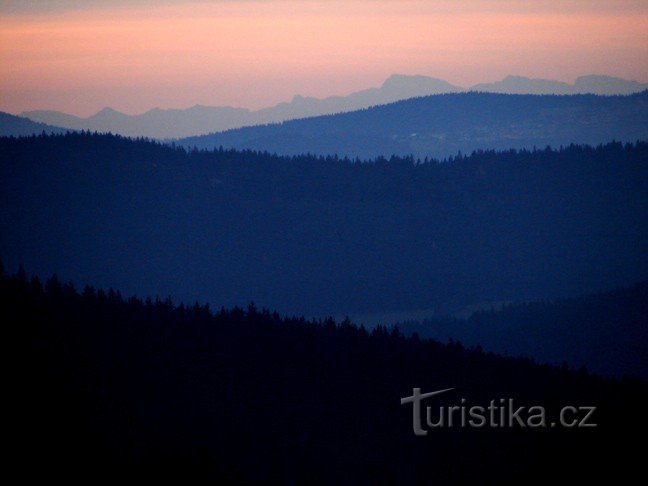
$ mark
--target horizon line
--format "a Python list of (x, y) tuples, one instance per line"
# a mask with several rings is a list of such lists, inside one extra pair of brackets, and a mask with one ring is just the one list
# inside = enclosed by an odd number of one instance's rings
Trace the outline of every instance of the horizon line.
[[(604, 77), (639, 84), (648, 84), (648, 81), (641, 81), (634, 79), (629, 79), (609, 74), (592, 73), (579, 75), (571, 82), (559, 79), (532, 77), (519, 74), (509, 74), (500, 79), (493, 81), (484, 81), (465, 87), (435, 76), (424, 74), (405, 74), (396, 72), (390, 75), (378, 86), (371, 86), (342, 94), (333, 94), (323, 97), (295, 94), (288, 100), (257, 108), (251, 108), (238, 105), (212, 104), (214, 105), (198, 103), (183, 107), (163, 107), (159, 105), (134, 113), (129, 113), (109, 106), (105, 106), (86, 116), (60, 110), (44, 108), (34, 110), (10, 111), (4, 112), (16, 116), (25, 117), (25, 114), (43, 112), (59, 113), (81, 119), (90, 119), (105, 111), (112, 111), (119, 114), (132, 117), (141, 116), (154, 111), (186, 111), (196, 108), (216, 108), (242, 110), (252, 113), (274, 108), (283, 104), (289, 104), (300, 98), (323, 101), (333, 98), (344, 98), (357, 93), (373, 89), (382, 89), (389, 80), (396, 77), (411, 78), (423, 78), (445, 82), (457, 88), (457, 91), (449, 91), (445, 93), (432, 93), (428, 96), (443, 94), (477, 92), (496, 94), (525, 95), (558, 95), (558, 93), (504, 93), (474, 90), (476, 86), (487, 84), (495, 84), (510, 78), (518, 78), (533, 81), (544, 81), (565, 84), (574, 88), (579, 79), (589, 77)], [(391, 101), (395, 102), (411, 98), (410, 97)], [(594, 94), (596, 93), (570, 93), (572, 94)], [(616, 96), (612, 94), (599, 96)]]

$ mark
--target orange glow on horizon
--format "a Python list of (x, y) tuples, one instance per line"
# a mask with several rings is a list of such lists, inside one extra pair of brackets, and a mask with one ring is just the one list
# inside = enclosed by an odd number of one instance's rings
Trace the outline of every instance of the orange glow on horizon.
[(247, 106), (254, 109), (284, 101), (298, 94), (322, 97), (379, 85), (390, 73), (421, 74), (438, 77), (463, 86), (499, 79), (510, 73), (572, 82), (579, 74), (607, 74), (648, 82), (648, 15), (644, 12), (600, 12), (576, 13), (430, 9), (421, 1), (344, 2), (318, 1), (236, 2), (107, 10), (88, 10), (45, 15), (0, 17), (0, 110), (14, 112), (33, 109), (55, 109), (86, 116), (107, 105), (127, 113), (139, 113), (153, 107), (185, 107), (195, 104)]

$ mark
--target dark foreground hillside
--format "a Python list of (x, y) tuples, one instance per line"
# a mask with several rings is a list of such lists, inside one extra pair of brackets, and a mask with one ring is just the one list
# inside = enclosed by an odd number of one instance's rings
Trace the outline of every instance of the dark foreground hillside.
[(500, 150), (567, 145), (573, 143), (594, 145), (612, 140), (630, 142), (648, 137), (648, 90), (628, 96), (606, 96), (584, 95), (563, 96), (549, 95), (516, 95), (472, 92), (437, 95), (410, 99), (353, 112), (288, 121), (278, 124), (250, 127), (183, 139), (178, 142), (188, 147), (252, 149), (287, 155), (307, 153), (326, 155), (336, 153), (342, 156), (369, 158), (393, 154), (404, 156), (412, 154), (422, 158), (427, 156), (444, 158), (460, 152), (468, 153), (480, 149), (495, 149)]
[(480, 310), (466, 319), (449, 318), (432, 318), (421, 321), (409, 321), (398, 325), (404, 334), (418, 333), (421, 337), (434, 338), (445, 342), (449, 338), (460, 341), (468, 345), (479, 345), (490, 351), (512, 355), (532, 356), (537, 361), (559, 364), (565, 361), (575, 367), (585, 366), (589, 370), (599, 374), (620, 377), (626, 375), (648, 379), (648, 282), (642, 282), (635, 285), (608, 292), (574, 298), (507, 305), (500, 309)]
[(312, 316), (430, 310), (429, 315), (452, 313), (478, 302), (522, 301), (578, 295), (648, 279), (648, 143), (612, 143), (597, 147), (571, 146), (558, 150), (482, 152), (442, 162), (417, 163), (413, 158), (383, 158), (363, 162), (327, 157), (277, 157), (261, 153), (231, 151), (189, 152), (149, 142), (106, 135), (72, 134), (15, 139), (0, 138), (0, 258), (14, 271), (20, 263), (42, 275), (59, 274), (62, 278), (147, 295), (170, 295), (183, 300), (198, 299), (220, 306), (246, 305), (249, 300), (270, 308)]
[[(53, 278), (45, 286), (23, 274), (0, 278), (0, 301), (10, 361), (5, 436), (10, 451), (7, 464), (24, 479), (62, 479), (96, 483), (106, 479), (158, 481), (204, 479), (225, 483), (342, 484), (446, 484), (463, 482), (527, 484), (558, 477), (564, 482), (576, 477), (581, 483), (612, 470), (619, 481), (638, 468), (640, 441), (647, 429), (641, 413), (647, 390), (645, 383), (610, 382), (564, 369), (537, 366), (526, 360), (504, 358), (437, 342), (410, 339), (379, 329), (370, 334), (351, 325), (288, 319), (252, 307), (211, 313), (204, 306), (174, 307), (170, 302), (125, 300), (115, 291), (105, 293), (88, 287), (81, 293)], [(456, 389), (430, 401), (433, 406), (462, 404), (460, 400), (487, 405), (491, 399), (512, 398), (519, 405), (544, 405), (553, 420), (562, 406), (597, 406), (590, 421), (599, 425), (593, 428), (459, 428), (431, 429), (427, 436), (413, 436), (412, 405), (400, 405), (400, 398), (410, 396), (415, 386), (425, 391)]]

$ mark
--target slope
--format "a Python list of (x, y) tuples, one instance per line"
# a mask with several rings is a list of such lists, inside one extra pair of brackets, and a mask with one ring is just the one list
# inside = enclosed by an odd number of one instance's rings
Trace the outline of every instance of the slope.
[(0, 136), (27, 136), (35, 134), (48, 133), (67, 133), (68, 129), (35, 122), (29, 119), (12, 115), (8, 113), (0, 112)]
[(413, 159), (379, 159), (362, 163), (333, 158), (275, 157), (267, 154), (235, 151), (193, 152), (145, 141), (135, 141), (107, 135), (76, 134), (0, 141), (0, 256), (11, 269), (22, 263), (40, 274), (57, 273), (67, 279), (120, 288), (123, 292), (168, 295), (184, 300), (198, 298), (216, 305), (244, 305), (250, 301), (285, 312), (315, 315), (431, 309), (446, 314), (480, 302), (513, 301), (569, 296), (607, 289), (648, 278), (648, 144), (611, 144), (599, 147), (570, 146), (560, 150), (485, 152), (443, 163), (416, 164)]
[(635, 95), (606, 97), (590, 95), (560, 96), (543, 96), (478, 93), (448, 94), (411, 99), (354, 112), (290, 121), (279, 124), (244, 128), (204, 136), (181, 139), (178, 143), (189, 147), (210, 148), (218, 147), (261, 150), (287, 155), (306, 153), (367, 158), (393, 154), (426, 157), (444, 158), (459, 152), (469, 153), (478, 149), (509, 149), (567, 145), (571, 143), (596, 144), (612, 140), (633, 141), (648, 137), (648, 90)]
[[(638, 472), (642, 450), (627, 435), (644, 433), (647, 425), (634, 414), (646, 393), (646, 383), (608, 382), (580, 373), (535, 365), (527, 360), (504, 358), (437, 342), (411, 339), (380, 329), (370, 334), (349, 324), (288, 318), (254, 308), (223, 310), (213, 314), (204, 306), (175, 307), (168, 302), (122, 298), (118, 292), (85, 288), (81, 294), (53, 277), (44, 285), (22, 273), (10, 278), (0, 275), (0, 301), (5, 331), (11, 345), (5, 356), (12, 366), (6, 385), (9, 422), (4, 431), (9, 471), (36, 482), (63, 475), (68, 481), (121, 480), (126, 476), (134, 480), (252, 484), (426, 484), (432, 477), (435, 484), (490, 482), (518, 484), (559, 477), (586, 481), (607, 472), (622, 480)], [(495, 426), (464, 428), (457, 417), (452, 427), (429, 429), (427, 437), (414, 436), (412, 405), (399, 405), (400, 399), (411, 395), (413, 387), (427, 391), (455, 388), (442, 396), (422, 402), (425, 408), (496, 405)], [(544, 419), (531, 428), (509, 420), (508, 401), (500, 420), (500, 397), (519, 406), (544, 406)], [(576, 427), (585, 412), (572, 409), (563, 416), (564, 406), (596, 408), (586, 422), (596, 427)], [(569, 427), (551, 427), (551, 423), (575, 424)]]

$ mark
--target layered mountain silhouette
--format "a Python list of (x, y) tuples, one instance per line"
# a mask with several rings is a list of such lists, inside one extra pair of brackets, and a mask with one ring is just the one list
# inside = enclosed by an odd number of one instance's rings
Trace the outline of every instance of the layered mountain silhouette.
[[(89, 477), (122, 481), (125, 476), (153, 483), (276, 484), (431, 484), (506, 484), (551, 483), (556, 477), (573, 484), (595, 483), (603, 470), (628, 479), (640, 475), (644, 452), (628, 439), (628, 434), (645, 435), (646, 424), (636, 416), (648, 392), (646, 382), (606, 381), (581, 371), (537, 365), (526, 359), (506, 358), (456, 344), (409, 338), (382, 328), (369, 332), (346, 321), (292, 319), (255, 307), (223, 309), (215, 313), (203, 305), (175, 306), (168, 300), (124, 298), (118, 290), (87, 287), (80, 291), (54, 277), (43, 282), (22, 272), (5, 277), (0, 264), (0, 307), (4, 310), (3, 332), (8, 345), (3, 357), (13, 367), (4, 385), (9, 420), (3, 430), (3, 439), (14, 446), (7, 453), (9, 470), (40, 483), (59, 473), (74, 483), (87, 483)], [(439, 420), (438, 407), (469, 408), (487, 418), (489, 402), (495, 408), (487, 427), (467, 427), (476, 416), (443, 420), (444, 427), (429, 427), (427, 417)], [(413, 435), (413, 406), (399, 401), (412, 395), (414, 387), (426, 392), (452, 388), (448, 393), (421, 402), (421, 423), (429, 433), (423, 437)], [(542, 421), (528, 422), (532, 407), (544, 406)], [(563, 416), (560, 412), (565, 406), (583, 407)], [(589, 427), (575, 428), (587, 415)]]
[[(82, 118), (54, 111), (41, 111), (26, 112), (21, 115), (31, 119), (76, 129), (119, 134), (127, 136), (142, 136), (154, 138), (168, 138), (203, 133), (207, 131), (217, 131), (254, 124), (252, 112), (246, 109), (227, 107), (212, 107), (197, 105), (187, 109), (171, 109), (165, 110), (156, 108), (139, 115), (128, 115), (109, 108), (105, 108), (89, 118)], [(262, 123), (268, 123), (280, 120), (280, 118), (264, 118)]]
[(468, 153), (478, 149), (501, 149), (568, 145), (572, 143), (598, 144), (612, 140), (633, 141), (648, 138), (648, 90), (636, 94), (624, 96), (574, 95), (567, 96), (545, 95), (515, 95), (471, 92), (446, 94), (415, 98), (347, 113), (287, 121), (280, 124), (249, 127), (203, 136), (182, 139), (178, 142), (188, 147), (207, 148), (219, 147), (258, 150), (285, 155), (308, 153), (321, 155), (336, 154), (343, 156), (366, 158), (392, 155), (445, 158), (458, 152)]
[(413, 158), (380, 158), (362, 163), (333, 157), (282, 157), (239, 151), (194, 152), (146, 141), (111, 136), (76, 134), (15, 139), (0, 138), (0, 215), (0, 256), (11, 269), (21, 263), (42, 275), (58, 273), (61, 278), (116, 287), (129, 294), (169, 295), (189, 303), (197, 299), (217, 305), (247, 305), (250, 301), (288, 313), (337, 316), (428, 309), (443, 315), (480, 302), (519, 301), (577, 295), (648, 279), (648, 145), (612, 143), (598, 148), (572, 146), (559, 150), (484, 152), (443, 162), (416, 163)]
[[(226, 106), (214, 107), (197, 105), (187, 109), (154, 109), (139, 115), (128, 115), (106, 108), (89, 118), (82, 118), (55, 111), (37, 111), (23, 112), (23, 116), (35, 121), (72, 129), (108, 132), (130, 136), (145, 136), (159, 139), (184, 137), (222, 131), (247, 126), (281, 122), (286, 120), (352, 111), (414, 97), (465, 91), (466, 89), (439, 79), (425, 76), (392, 75), (378, 88), (370, 88), (344, 96), (333, 96), (322, 99), (310, 97), (296, 96), (289, 102), (284, 102), (272, 107), (254, 111)], [(604, 76), (587, 76), (579, 78), (574, 85), (556, 81), (532, 79), (516, 76), (510, 76), (496, 83), (474, 85), (470, 90), (523, 94), (568, 94), (589, 93), (611, 95), (638, 92), (648, 88), (648, 84)]]
[(26, 136), (34, 134), (38, 134), (43, 132), (48, 133), (64, 133), (70, 130), (68, 129), (50, 125), (43, 123), (35, 122), (27, 118), (13, 115), (8, 113), (0, 112), (0, 136)]
[(625, 95), (639, 92), (648, 89), (648, 83), (641, 83), (603, 75), (590, 75), (577, 78), (574, 84), (565, 83), (560, 81), (525, 77), (521, 76), (508, 76), (500, 81), (492, 83), (482, 83), (472, 86), (471, 91), (477, 91), (510, 94), (587, 94), (610, 95)]
[(371, 88), (344, 96), (334, 96), (323, 99), (308, 97), (296, 96), (289, 102), (281, 103), (273, 107), (252, 111), (243, 108), (196, 106), (186, 109), (154, 109), (140, 115), (126, 115), (109, 108), (105, 108), (89, 118), (82, 118), (54, 111), (32, 111), (21, 114), (32, 120), (75, 129), (87, 129), (130, 136), (145, 136), (155, 138), (175, 138), (220, 131), (243, 126), (273, 123), (291, 119), (356, 110), (361, 108), (388, 103), (401, 99), (434, 94), (459, 91), (463, 89), (439, 79), (422, 76), (393, 75), (385, 81), (380, 88)]
[(400, 322), (397, 327), (406, 334), (417, 333), (420, 337), (437, 339), (443, 341), (450, 339), (469, 345), (479, 345), (490, 351), (512, 355), (523, 355), (531, 357), (540, 362), (559, 364), (565, 361), (573, 367), (585, 366), (589, 370), (602, 375), (621, 377), (626, 375), (648, 380), (648, 281), (630, 287), (576, 298), (506, 305), (501, 308), (478, 311), (466, 319), (432, 318), (421, 321)]

